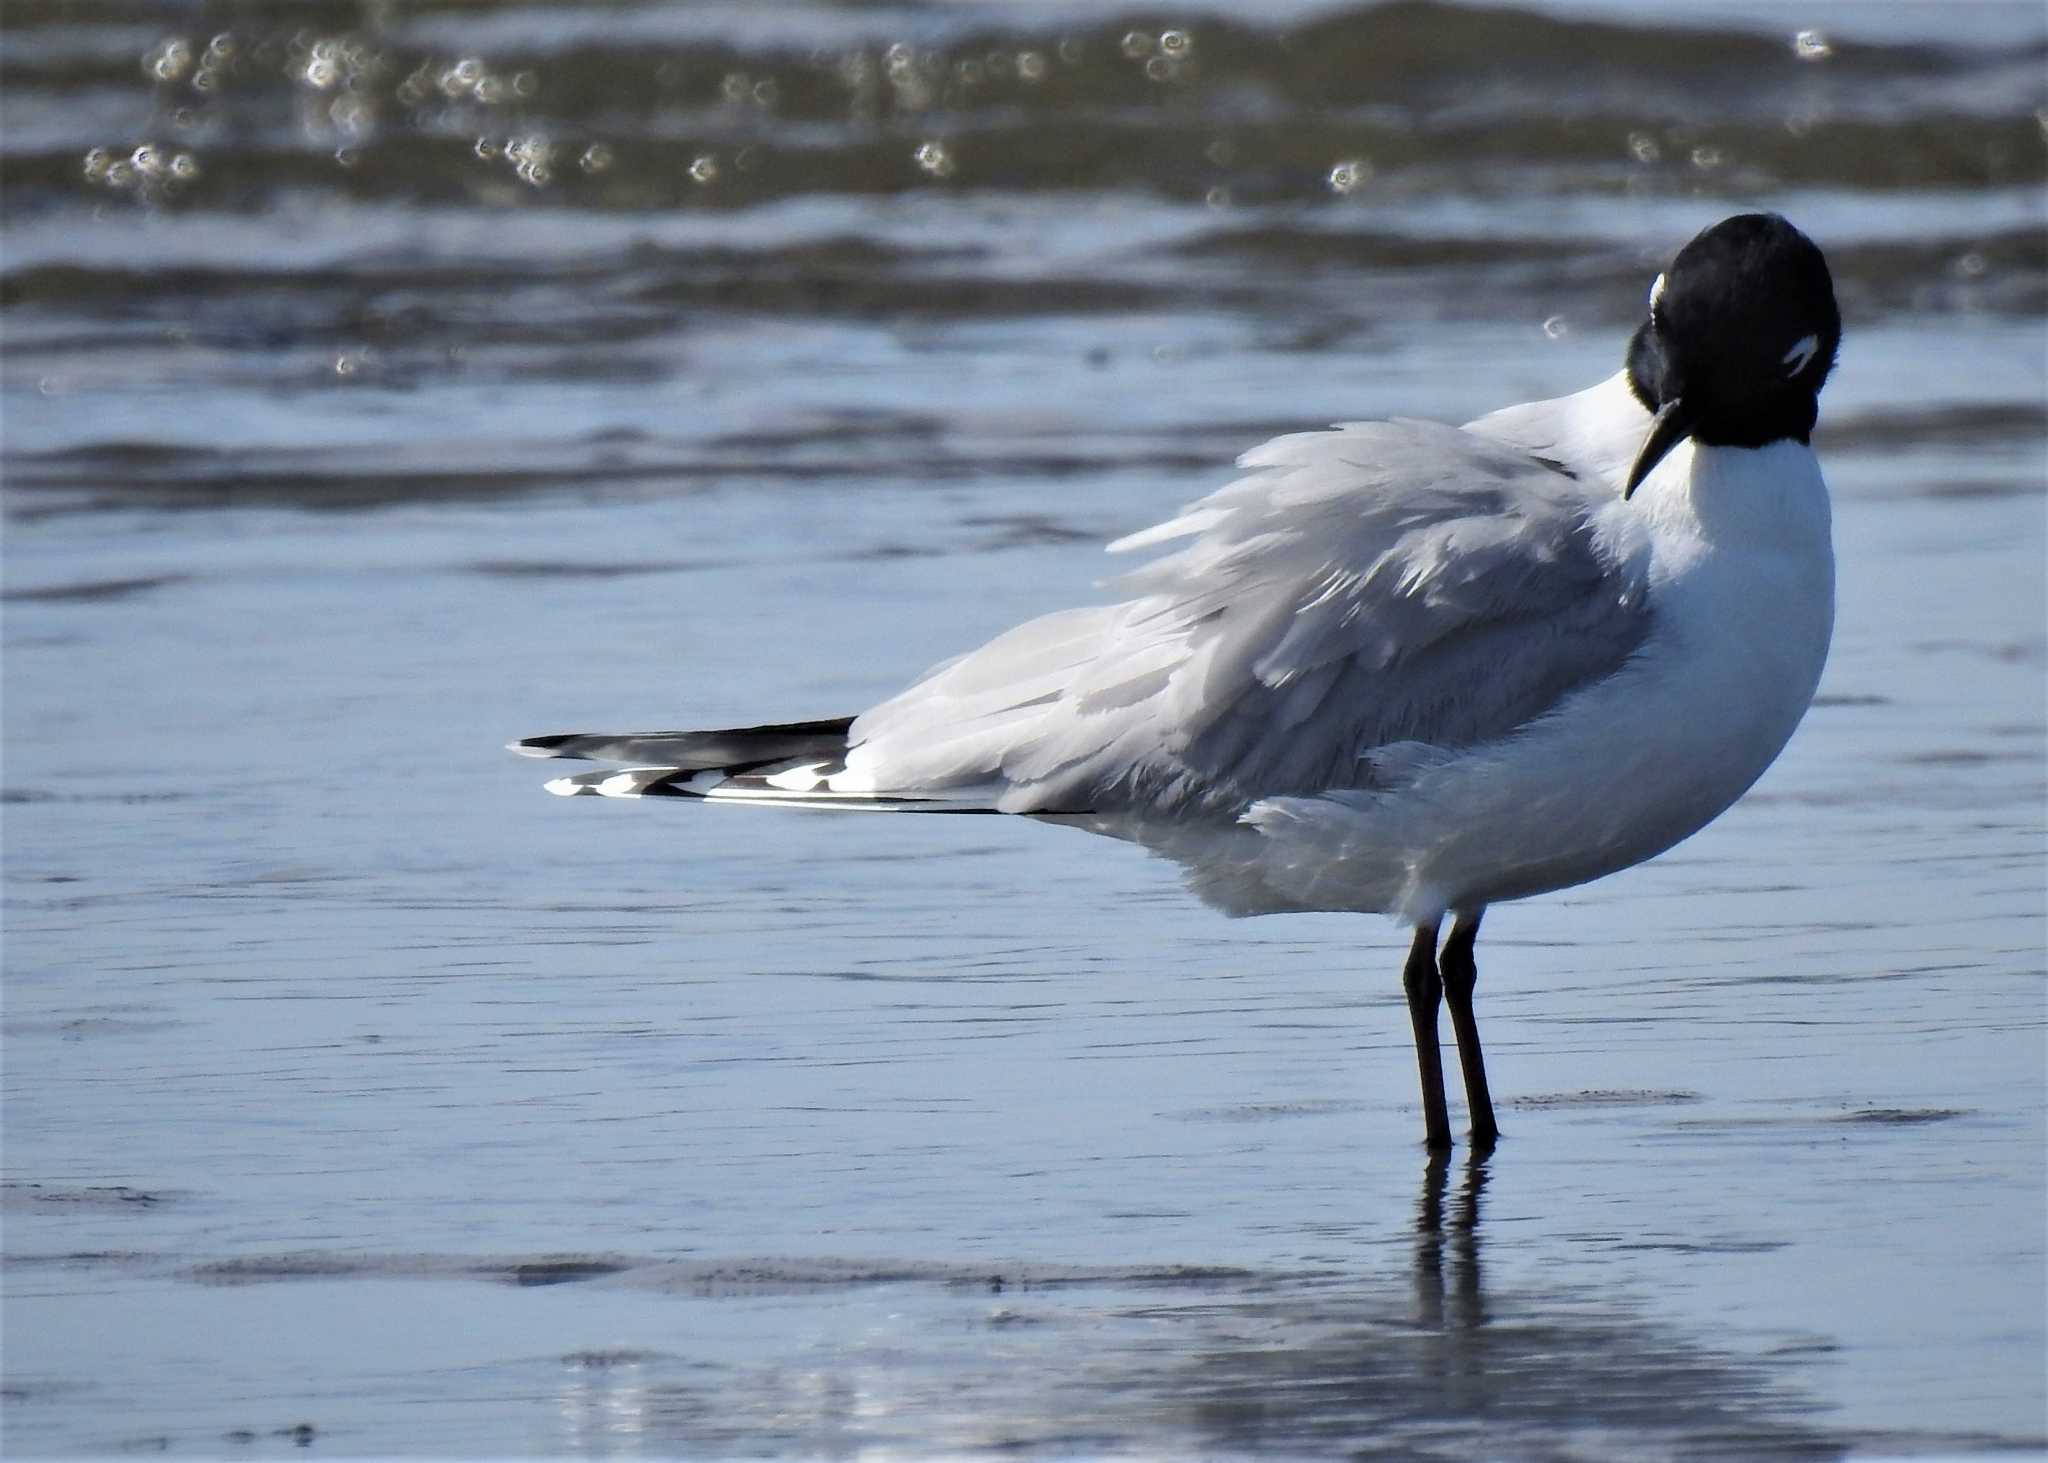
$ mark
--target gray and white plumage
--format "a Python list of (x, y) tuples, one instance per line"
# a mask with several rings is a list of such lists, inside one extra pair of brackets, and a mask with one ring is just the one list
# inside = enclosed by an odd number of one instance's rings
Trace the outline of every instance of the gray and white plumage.
[[(1619, 376), (1574, 396), (1510, 409), (1461, 428), (1413, 420), (1356, 423), (1278, 438), (1242, 456), (1244, 475), (1163, 523), (1112, 543), (1112, 552), (1168, 551), (1111, 582), (1128, 599), (1041, 616), (936, 669), (835, 734), (833, 721), (728, 733), (538, 740), (520, 750), (661, 764), (559, 780), (554, 789), (627, 796), (672, 792), (761, 805), (1035, 814), (1140, 842), (1182, 863), (1203, 899), (1234, 914), (1309, 909), (1379, 910), (1409, 921), (1577, 881), (1643, 844), (1579, 803), (1577, 773), (1517, 792), (1516, 754), (1531, 759), (1577, 702), (1617, 696), (1617, 676), (1673, 616), (1652, 589), (1657, 563), (1648, 510), (1659, 496), (1623, 501), (1621, 476), (1650, 419)], [(1530, 827), (1520, 858), (1500, 854), (1498, 833), (1482, 837), (1503, 877), (1474, 881), (1431, 854), (1462, 802), (1490, 802), (1504, 793), (1528, 809), (1548, 809), (1557, 787), (1571, 806), (1542, 813), (1545, 828), (1579, 833), (1578, 846)], [(1614, 765), (1632, 767), (1661, 740), (1640, 734)], [(1587, 708), (1588, 730), (1614, 713)]]
[(1131, 599), (1037, 619), (946, 666), (856, 720), (845, 771), (829, 781), (852, 792), (925, 787), (976, 796), (1003, 812), (1129, 814), (1175, 818), (1237, 816), (1261, 798), (1397, 785), (1419, 746), (1455, 751), (1499, 739), (1546, 711), (1571, 691), (1618, 668), (1646, 634), (1645, 561), (1612, 488), (1456, 427), (1394, 420), (1281, 437), (1242, 457), (1247, 475), (1166, 523), (1111, 544), (1113, 552), (1173, 546), (1171, 552), (1113, 582)]
[(1277, 438), (1241, 457), (1242, 476), (1166, 521), (1109, 545), (1158, 555), (1112, 582), (1121, 599), (1027, 621), (856, 717), (712, 732), (533, 738), (514, 747), (527, 755), (614, 758), (648, 765), (555, 779), (550, 790), (798, 807), (1021, 814), (1137, 841), (1182, 864), (1196, 893), (1233, 914), (1319, 909), (1387, 912), (1420, 931), (1408, 978), (1432, 1144), (1448, 1141), (1435, 1062), (1435, 934), (1446, 913), (1460, 919), (1442, 958), (1466, 1067), (1479, 1137), (1494, 1132), (1470, 1009), (1470, 944), (1486, 905), (1594, 879), (1650, 857), (1697, 830), (1737, 799), (1778, 755), (1812, 699), (1832, 634), (1833, 564), (1828, 496), (1807, 439), (1840, 330), (1820, 251), (1774, 215), (1743, 215), (1701, 233), (1660, 277), (1622, 373), (1575, 395), (1508, 408), (1462, 427), (1410, 420), (1354, 423)]
[[(749, 768), (749, 781), (725, 794), (787, 801), (916, 797), (1002, 812), (1196, 820), (1233, 819), (1261, 798), (1393, 786), (1425, 748), (1472, 747), (1513, 732), (1579, 685), (1613, 672), (1648, 632), (1642, 544), (1632, 542), (1615, 483), (1474, 431), (1406, 419), (1283, 436), (1243, 455), (1244, 476), (1160, 525), (1113, 542), (1110, 551), (1173, 550), (1111, 582), (1128, 600), (1045, 615), (937, 668), (853, 721), (716, 732), (534, 738), (518, 747), (531, 754), (660, 763), (671, 771)], [(570, 786), (627, 795), (631, 782), (602, 774)]]

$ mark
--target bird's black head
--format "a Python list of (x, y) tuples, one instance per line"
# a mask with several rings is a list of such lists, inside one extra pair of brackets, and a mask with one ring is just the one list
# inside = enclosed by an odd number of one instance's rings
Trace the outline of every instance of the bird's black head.
[(1625, 485), (1630, 494), (1673, 446), (1688, 437), (1708, 446), (1760, 447), (1781, 440), (1808, 441), (1817, 415), (1817, 396), (1835, 362), (1842, 327), (1829, 272), (1820, 250), (1786, 220), (1772, 213), (1731, 216), (1699, 234), (1681, 250), (1651, 290), (1649, 316), (1631, 340), (1626, 368), (1633, 392), (1657, 418)]

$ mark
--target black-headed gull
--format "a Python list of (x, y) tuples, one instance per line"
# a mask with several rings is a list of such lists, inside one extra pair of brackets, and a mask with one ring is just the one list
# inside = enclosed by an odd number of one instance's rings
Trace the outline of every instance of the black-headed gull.
[(520, 753), (633, 764), (550, 781), (550, 791), (808, 808), (1030, 815), (1135, 840), (1183, 863), (1198, 894), (1233, 914), (1317, 909), (1385, 912), (1415, 929), (1404, 977), (1420, 1065), (1428, 1145), (1450, 1145), (1437, 1027), (1439, 1001), (1451, 1009), (1476, 1146), (1498, 1137), (1472, 1007), (1475, 935), (1488, 904), (1576, 885), (1646, 860), (1698, 830), (1736, 800), (1776, 758), (1811, 702), (1832, 636), (1833, 576), (1829, 497), (1808, 441), (1840, 338), (1840, 317), (1822, 252), (1781, 217), (1731, 217), (1693, 238), (1657, 279), (1620, 373), (1577, 395), (1508, 408), (1462, 427), (1402, 419), (1279, 437), (1240, 458), (1242, 478), (1111, 550), (1170, 549), (1117, 582), (1125, 599), (1039, 617), (948, 663), (860, 716), (717, 731), (539, 736), (514, 744)]

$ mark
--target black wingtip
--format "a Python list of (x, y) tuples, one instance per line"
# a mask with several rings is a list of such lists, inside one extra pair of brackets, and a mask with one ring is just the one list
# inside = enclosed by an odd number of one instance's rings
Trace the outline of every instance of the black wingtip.
[(845, 754), (852, 716), (819, 720), (710, 731), (669, 731), (634, 733), (567, 733), (529, 737), (510, 744), (508, 749), (522, 756), (672, 765), (680, 770), (740, 769), (798, 757), (836, 757)]
[(667, 781), (651, 783), (641, 790), (641, 796), (671, 797), (700, 800), (705, 800), (705, 793)]
[(552, 734), (521, 739), (507, 744), (507, 750), (522, 755), (539, 758), (556, 757), (563, 746), (584, 734)]

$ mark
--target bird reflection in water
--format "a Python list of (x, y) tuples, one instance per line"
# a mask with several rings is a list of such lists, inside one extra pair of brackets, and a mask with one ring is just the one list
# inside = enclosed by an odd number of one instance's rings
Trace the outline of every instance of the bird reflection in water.
[[(648, 1353), (646, 1365), (582, 1370), (583, 1386), (633, 1395), (587, 1398), (576, 1415), (616, 1431), (635, 1426), (658, 1449), (771, 1456), (904, 1457), (990, 1452), (1086, 1457), (1150, 1452), (1192, 1456), (1553, 1457), (1560, 1435), (1581, 1445), (1571, 1456), (1842, 1457), (1842, 1443), (1813, 1422), (1814, 1403), (1787, 1358), (1749, 1356), (1647, 1311), (1613, 1290), (1563, 1282), (1486, 1284), (1480, 1248), (1491, 1158), (1478, 1151), (1429, 1156), (1409, 1221), (1367, 1227), (1359, 1263), (1293, 1273), (1202, 1270), (1178, 1282), (1158, 1272), (1015, 1265), (999, 1298), (956, 1264), (890, 1266), (891, 1283), (847, 1285), (844, 1269), (821, 1264), (806, 1283), (797, 1264), (776, 1299), (807, 1283), (834, 1291), (846, 1323), (826, 1336), (811, 1330), (751, 1364)], [(740, 1295), (678, 1301), (695, 1306), (746, 1306)], [(1396, 1259), (1391, 1275), (1370, 1260), (1385, 1241)]]
[(1472, 1149), (1460, 1165), (1461, 1175), (1456, 1195), (1450, 1194), (1451, 1153), (1433, 1149), (1427, 1160), (1416, 1214), (1413, 1276), (1418, 1324), (1430, 1328), (1472, 1332), (1487, 1321), (1480, 1257), (1481, 1202), (1487, 1182), (1489, 1154)]

